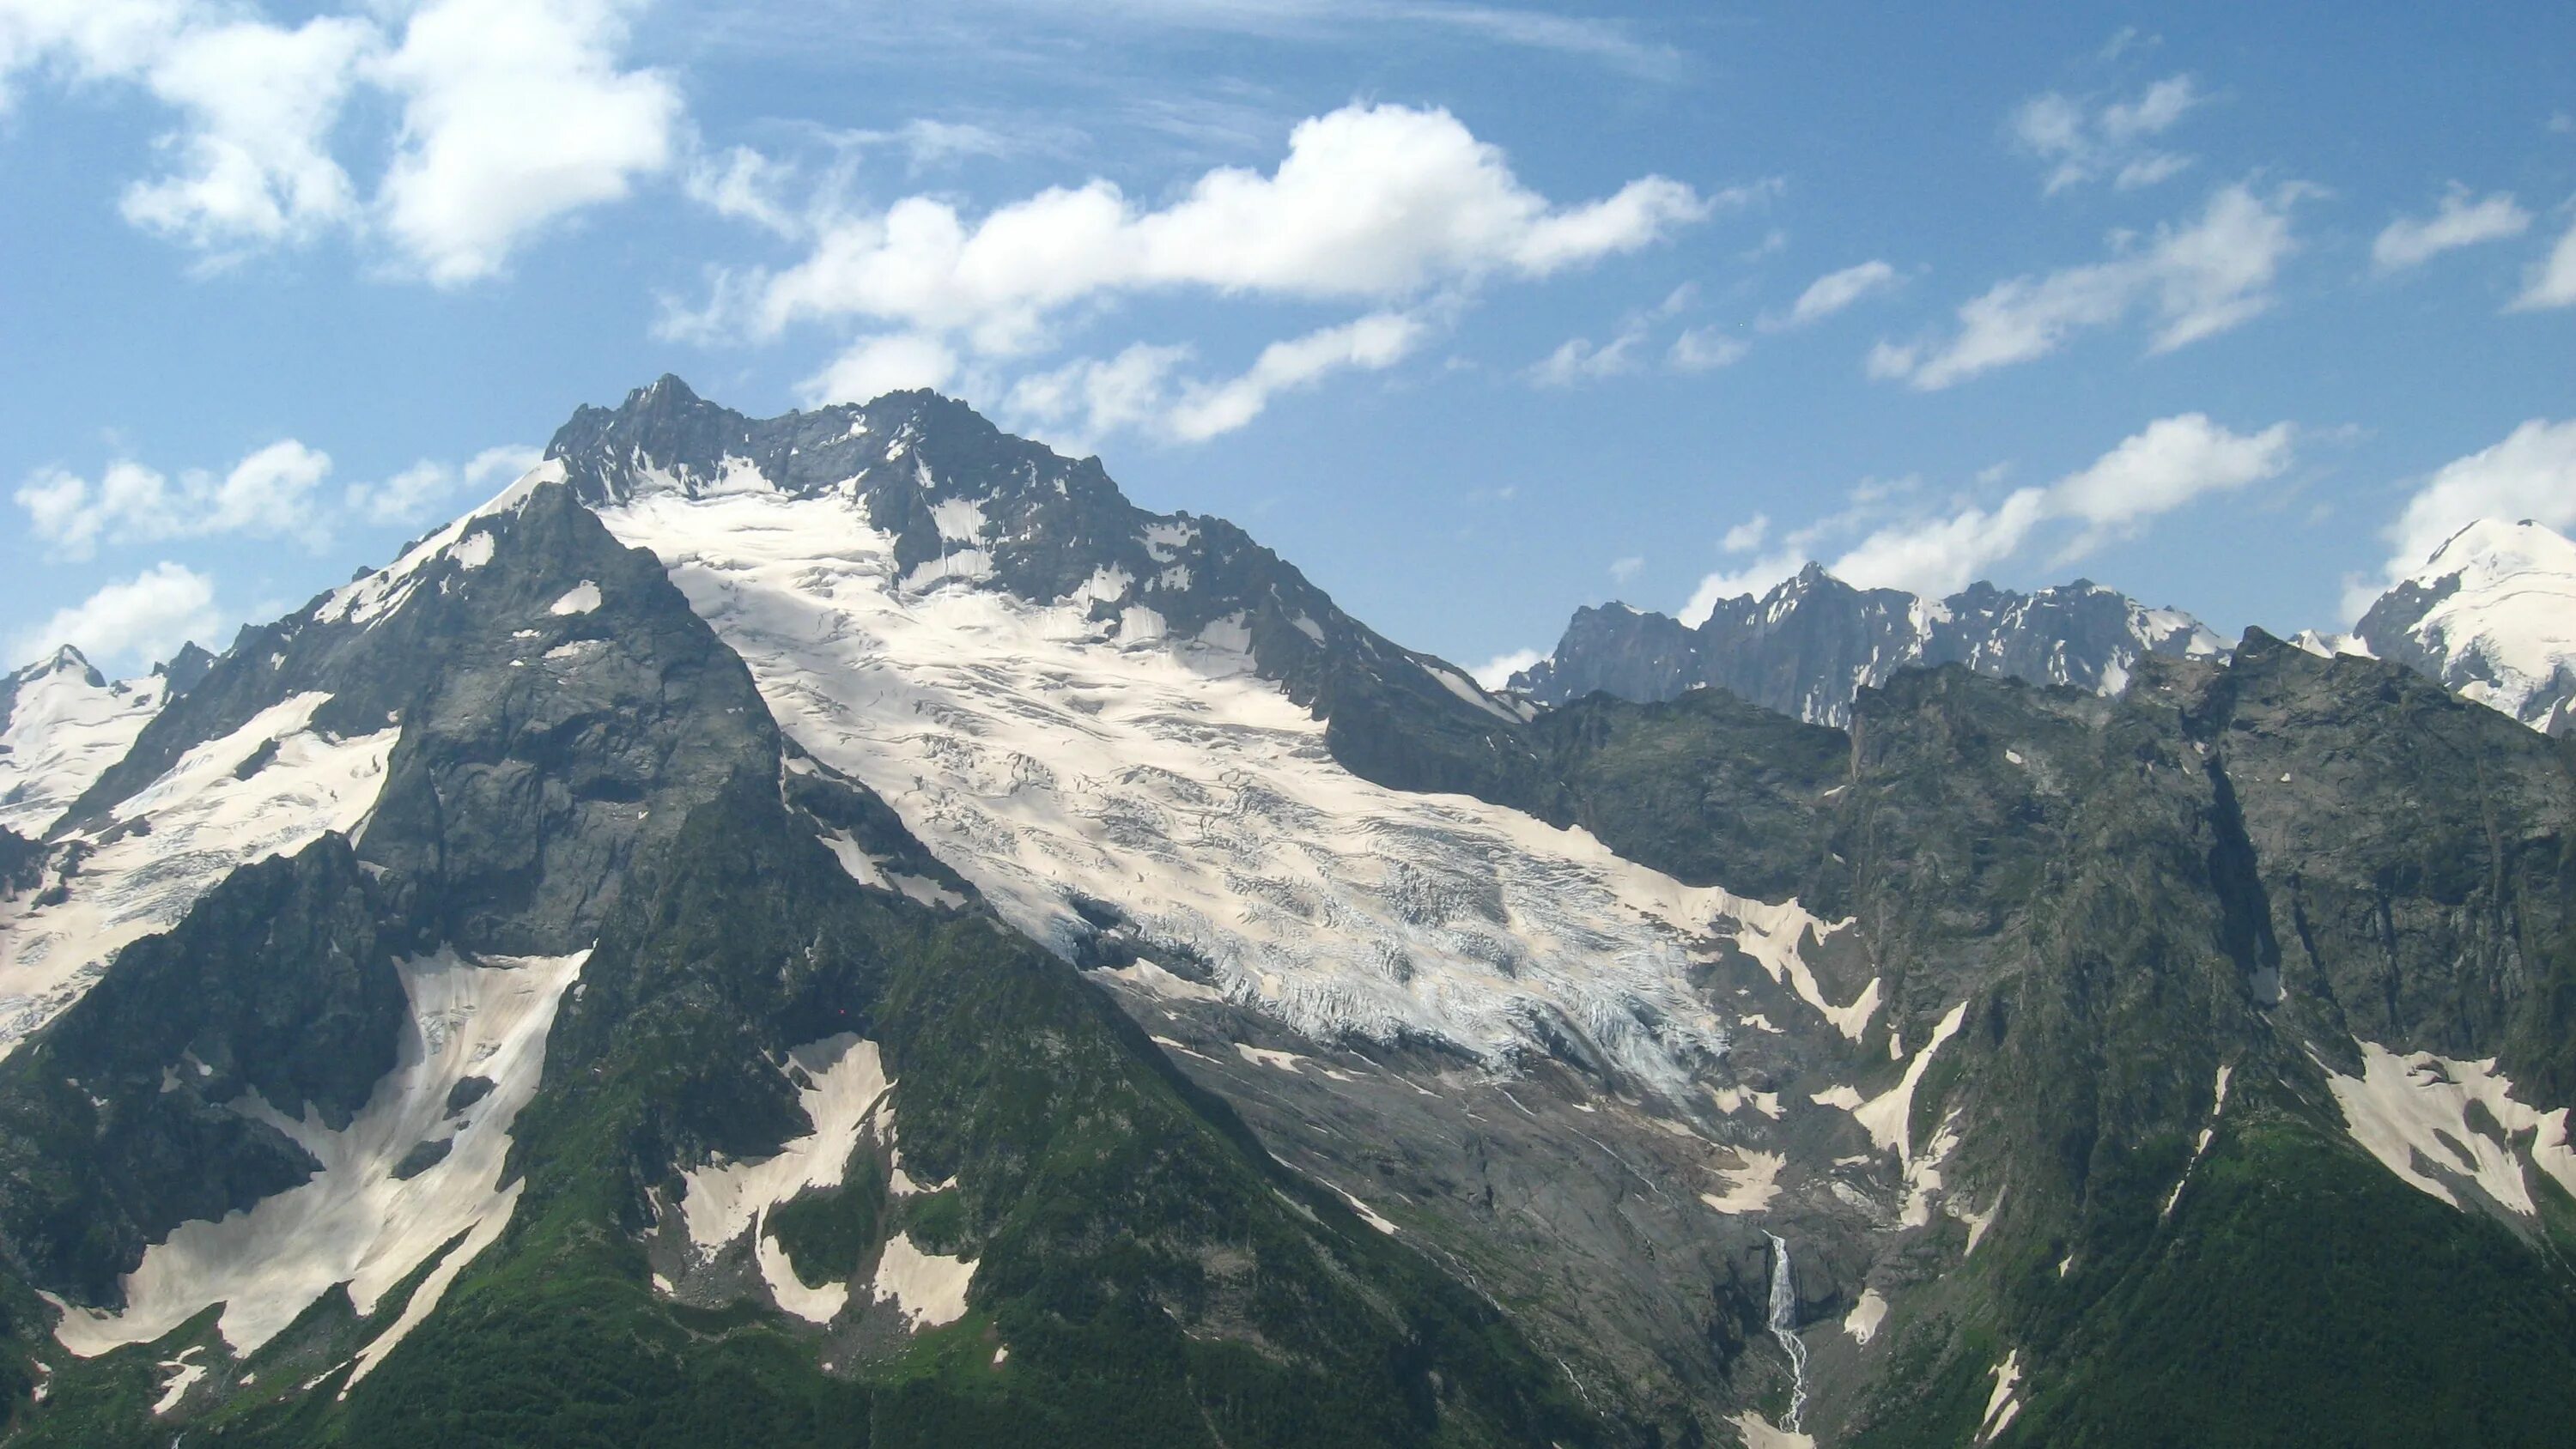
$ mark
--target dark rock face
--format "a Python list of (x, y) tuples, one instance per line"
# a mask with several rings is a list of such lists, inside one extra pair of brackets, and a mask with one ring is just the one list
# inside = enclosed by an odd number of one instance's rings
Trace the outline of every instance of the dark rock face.
[(95, 1302), (119, 1303), (118, 1277), (139, 1263), (144, 1247), (189, 1219), (216, 1219), (302, 1181), (317, 1164), (284, 1133), (233, 1108), (247, 1093), (294, 1119), (311, 1106), (329, 1126), (345, 1125), (393, 1063), (408, 1009), (392, 963), (404, 938), (344, 840), (327, 837), (291, 860), (273, 860), (238, 871), (201, 902), (176, 931), (135, 942), (91, 992), (0, 1066), (0, 1245), (35, 1283)]
[(191, 641), (185, 643), (171, 659), (155, 666), (153, 672), (166, 677), (171, 696), (184, 694), (202, 680), (213, 665), (215, 656)]
[(755, 421), (700, 398), (669, 376), (614, 409), (582, 408), (548, 445), (580, 500), (604, 506), (669, 489), (694, 498), (735, 489), (772, 489), (800, 497), (839, 493), (894, 540), (897, 566), (925, 585), (943, 577), (968, 579), (1048, 603), (1086, 592), (1094, 619), (1126, 620), (1130, 609), (1148, 610), (1171, 635), (1226, 631), (1249, 649), (1258, 671), (1327, 721), (1327, 747), (1355, 774), (1400, 788), (1483, 793), (1561, 821), (1564, 813), (1533, 756), (1511, 736), (1519, 712), (1479, 690), (1459, 668), (1395, 645), (1346, 614), (1295, 568), (1222, 518), (1151, 514), (1128, 503), (1096, 459), (1067, 460), (1038, 444), (1006, 435), (964, 405), (928, 392), (892, 393), (873, 402)]
[(1899, 668), (1958, 662), (1980, 673), (2116, 694), (2143, 655), (2216, 656), (2219, 642), (2184, 614), (2146, 608), (2085, 580), (2024, 595), (1980, 583), (1937, 603), (1893, 589), (1856, 589), (1812, 565), (1758, 600), (1749, 596), (1723, 601), (1700, 627), (1615, 604), (1579, 609), (1553, 656), (1515, 677), (1511, 686), (1543, 704), (1563, 704), (1597, 691), (1640, 702), (1669, 699), (1699, 687), (1719, 687), (1768, 708), (1814, 723), (1844, 724), (1857, 688), (1883, 683)]

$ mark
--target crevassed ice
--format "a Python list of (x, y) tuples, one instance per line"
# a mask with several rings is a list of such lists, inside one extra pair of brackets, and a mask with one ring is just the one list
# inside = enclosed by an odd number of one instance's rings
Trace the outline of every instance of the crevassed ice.
[[(280, 1129), (323, 1164), (309, 1181), (217, 1221), (191, 1221), (147, 1249), (141, 1264), (123, 1280), (127, 1306), (119, 1313), (70, 1308), (55, 1331), (60, 1343), (81, 1357), (160, 1337), (215, 1303), (225, 1304), (219, 1331), (236, 1354), (247, 1356), (276, 1335), (332, 1286), (344, 1283), (361, 1315), (458, 1235), (466, 1235), (416, 1287), (396, 1321), (360, 1350), (354, 1383), (432, 1311), (458, 1272), (502, 1233), (523, 1184), (500, 1184), (515, 1118), (539, 1088), (546, 1038), (564, 993), (577, 979), (589, 952), (554, 958), (491, 958), (477, 964), (444, 950), (397, 966), (412, 1015), (394, 1067), (346, 1129), (331, 1130), (311, 1110), (295, 1121), (253, 1096), (235, 1108)], [(444, 1159), (405, 1181), (392, 1171), (417, 1144), (444, 1138), (451, 1144)], [(446, 1104), (457, 1083), (475, 1075), (494, 1082), (489, 1094), (451, 1119)]]
[(1687, 986), (1689, 962), (1727, 937), (1808, 996), (1816, 986), (1796, 955), (1802, 937), (1829, 929), (1800, 909), (1688, 886), (1619, 858), (1591, 837), (1469, 798), (1393, 792), (1350, 775), (1325, 750), (1322, 725), (1254, 672), (1241, 648), (1165, 635), (1158, 617), (1094, 623), (1082, 602), (1032, 603), (927, 566), (898, 579), (891, 543), (845, 499), (643, 497), (601, 514), (621, 541), (653, 549), (699, 613), (745, 658), (780, 724), (817, 758), (867, 783), (1016, 927), (1067, 952), (1086, 929), (1068, 902), (1077, 894), (1117, 904), (1167, 963), (1195, 956), (1229, 995), (1312, 1037), (1434, 1035), (1498, 1061), (1574, 1029), (1621, 1067), (1677, 1091), (1694, 1063), (1724, 1048), (1728, 1027)]

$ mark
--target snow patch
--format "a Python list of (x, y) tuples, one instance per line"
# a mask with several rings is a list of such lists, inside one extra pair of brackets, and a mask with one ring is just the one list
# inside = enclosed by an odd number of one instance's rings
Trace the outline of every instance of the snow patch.
[(970, 544), (981, 543), (988, 522), (982, 503), (976, 500), (961, 498), (950, 498), (941, 501), (931, 509), (934, 524), (940, 537), (946, 541)]
[(2020, 1377), (2017, 1348), (1991, 1371), (1996, 1381), (1981, 1420), (1978, 1442), (1989, 1441), (2004, 1430), (2018, 1412), (2019, 1406), (2015, 1393)]
[[(217, 1221), (190, 1221), (147, 1249), (140, 1265), (123, 1279), (127, 1307), (118, 1312), (74, 1308), (57, 1324), (56, 1338), (83, 1358), (159, 1337), (220, 1302), (219, 1331), (237, 1356), (255, 1352), (333, 1286), (345, 1283), (358, 1314), (373, 1314), (382, 1296), (461, 1235), (414, 1291), (396, 1322), (361, 1349), (350, 1383), (361, 1378), (433, 1310), (458, 1272), (501, 1235), (523, 1184), (498, 1185), (511, 1144), (510, 1128), (540, 1084), (546, 1038), (562, 996), (578, 977), (589, 952), (554, 958), (492, 958), (475, 965), (447, 949), (396, 965), (412, 1014), (395, 1066), (347, 1128), (333, 1131), (309, 1108), (294, 1121), (260, 1098), (246, 1096), (233, 1107), (286, 1133), (323, 1165), (311, 1180)], [(418, 1143), (446, 1135), (453, 1144), (445, 1158), (406, 1181), (392, 1171)], [(450, 1093), (468, 1075), (493, 1080), (492, 1091), (451, 1128), (447, 1105)]]
[(977, 1264), (961, 1258), (927, 1253), (914, 1246), (908, 1233), (899, 1233), (885, 1244), (870, 1288), (876, 1301), (892, 1301), (911, 1330), (942, 1326), (962, 1318), (967, 1310), (966, 1296)]
[[(2527, 1162), (2576, 1195), (2576, 1150), (2570, 1150), (2568, 1108), (2543, 1112), (2512, 1097), (2513, 1082), (2496, 1071), (2496, 1060), (2456, 1061), (2426, 1052), (2404, 1055), (2362, 1040), (2363, 1076), (2350, 1078), (2327, 1068), (2327, 1079), (2354, 1139), (2402, 1180), (2455, 1207), (2463, 1206), (2448, 1184), (2418, 1164), (2436, 1165), (2443, 1174), (2473, 1180), (2488, 1197), (2517, 1214), (2536, 1217), (2538, 1208), (2524, 1171)], [(2469, 1123), (2468, 1109), (2474, 1102), (2517, 1146), (2502, 1142)]]
[(585, 580), (554, 601), (547, 611), (554, 616), (570, 616), (588, 614), (598, 609), (602, 603), (602, 596), (596, 582)]
[(1865, 1345), (1872, 1341), (1885, 1319), (1889, 1306), (1886, 1299), (1874, 1288), (1865, 1288), (1854, 1306), (1842, 1320), (1842, 1328), (1858, 1345)]
[(1775, 1426), (1759, 1412), (1749, 1411), (1732, 1417), (1729, 1422), (1736, 1426), (1741, 1436), (1743, 1449), (1815, 1449), (1815, 1441), (1812, 1436)]
[(1726, 1189), (1723, 1193), (1701, 1193), (1700, 1200), (1711, 1209), (1724, 1214), (1739, 1215), (1765, 1211), (1779, 1194), (1778, 1178), (1786, 1164), (1785, 1156), (1739, 1147), (1734, 1149), (1742, 1165), (1732, 1169), (1714, 1169)]

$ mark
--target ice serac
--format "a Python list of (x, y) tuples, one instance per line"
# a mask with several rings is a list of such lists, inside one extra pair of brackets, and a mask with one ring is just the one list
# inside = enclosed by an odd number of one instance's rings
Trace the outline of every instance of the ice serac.
[(2175, 610), (2150, 608), (2089, 580), (2022, 594), (1981, 583), (1937, 601), (1899, 590), (1855, 588), (1812, 564), (1765, 594), (1722, 600), (1698, 627), (1615, 603), (1578, 610), (1552, 655), (1512, 678), (1511, 688), (1542, 704), (1565, 704), (1600, 690), (1630, 701), (1663, 701), (1700, 687), (1718, 687), (1773, 710), (1815, 723), (1844, 724), (1858, 689), (1882, 684), (1899, 669), (1958, 662), (1980, 673), (2117, 695), (2145, 655), (2223, 658), (2223, 642), (2192, 618)]
[(2576, 543), (2539, 522), (2482, 520), (2462, 528), (2410, 575), (2392, 586), (2364, 614), (2353, 632), (2371, 655), (2405, 664), (2463, 695), (2555, 736), (2576, 731)]

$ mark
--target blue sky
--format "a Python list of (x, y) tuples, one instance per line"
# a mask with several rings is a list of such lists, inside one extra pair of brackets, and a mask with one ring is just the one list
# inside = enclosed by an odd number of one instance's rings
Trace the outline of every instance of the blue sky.
[(2533, 2), (2431, 14), (2419, 6), (1503, 5), (1424, 0), (994, 0), (721, 4), (706, 0), (0, 0), (0, 645), (21, 658), (67, 636), (119, 670), (297, 603), (500, 486), (570, 411), (676, 370), (707, 395), (758, 415), (889, 385), (934, 384), (1068, 450), (1097, 451), (1138, 502), (1234, 517), (1392, 637), (1472, 664), (1551, 643), (1574, 606), (1613, 597), (1665, 611), (1772, 582), (1812, 556), (1861, 581), (1944, 591), (1975, 577), (2023, 588), (2085, 575), (2236, 630), (2338, 626), (2392, 569), (2481, 512), (2576, 524), (2576, 10)]

